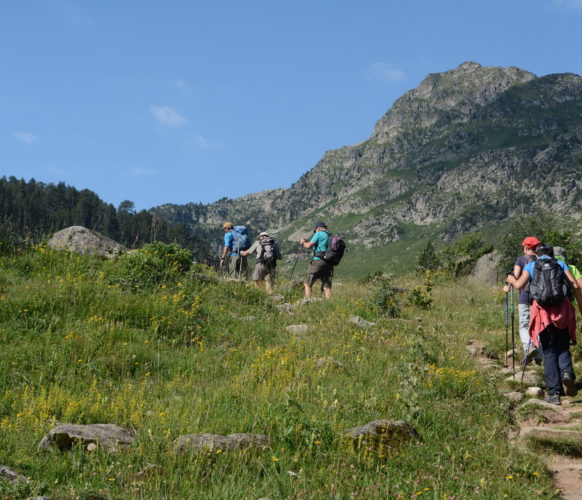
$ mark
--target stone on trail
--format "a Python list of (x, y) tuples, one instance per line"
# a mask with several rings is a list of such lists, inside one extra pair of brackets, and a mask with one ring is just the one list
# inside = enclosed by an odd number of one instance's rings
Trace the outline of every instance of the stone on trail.
[(511, 349), (505, 353), (505, 358), (508, 362), (512, 360), (513, 357), (517, 355), (517, 353), (516, 349)]
[(240, 317), (241, 320), (246, 321), (253, 322), (257, 320), (257, 317), (255, 316), (247, 316), (243, 317)]
[(324, 299), (320, 297), (315, 298), (311, 297), (313, 298), (304, 298), (297, 301), (294, 305), (297, 306), (302, 306), (310, 304), (316, 302), (322, 302)]
[(375, 325), (375, 324), (376, 323), (367, 321), (362, 318), (358, 316), (354, 316), (349, 319), (349, 322), (358, 326), (362, 328), (368, 328)]
[(130, 446), (134, 439), (133, 433), (125, 429), (113, 424), (102, 424), (80, 425), (65, 424), (56, 427), (43, 437), (37, 449), (42, 450), (53, 448), (57, 448), (63, 451), (71, 449), (75, 445), (79, 444), (85, 447), (92, 443), (96, 444), (108, 451), (115, 451)]
[(526, 440), (540, 446), (551, 449), (565, 455), (574, 456), (582, 456), (582, 432), (577, 430), (571, 430), (546, 427), (534, 427), (529, 429), (524, 429), (519, 438)]
[(284, 302), (285, 298), (284, 295), (280, 294), (273, 294), (275, 295), (271, 295), (270, 297), (273, 301), (280, 302)]
[(471, 355), (476, 357), (485, 355), (485, 342), (478, 340), (474, 339), (470, 339), (467, 344), (466, 349), (469, 353)]
[(31, 480), (23, 475), (18, 473), (13, 469), (7, 466), (0, 465), (0, 480), (7, 480), (10, 482), (15, 482), (19, 481), (28, 482)]
[(530, 387), (525, 391), (525, 395), (528, 397), (539, 399), (543, 398), (544, 394), (544, 390), (539, 387)]
[[(537, 386), (539, 378), (537, 373), (532, 371), (526, 371), (523, 376), (523, 384), (527, 386)], [(517, 383), (521, 383), (522, 379), (522, 372), (516, 369), (515, 375), (512, 374), (510, 377), (506, 378), (506, 382)]]
[(379, 456), (387, 456), (392, 453), (397, 452), (402, 448), (412, 442), (422, 443), (422, 438), (411, 424), (405, 421), (391, 421), (386, 419), (382, 419), (360, 426), (345, 430), (342, 436), (342, 442), (354, 451), (360, 451), (366, 454), (373, 454)]
[(64, 250), (81, 254), (82, 255), (91, 255), (112, 259), (127, 251), (127, 248), (97, 232), (82, 226), (71, 226), (55, 233), (47, 242), (47, 246), (55, 250)]
[(308, 332), (309, 328), (309, 326), (305, 324), (300, 324), (296, 325), (290, 325), (286, 327), (286, 331), (294, 335), (302, 335)]
[(529, 399), (528, 401), (524, 403), (524, 406), (531, 406), (535, 408), (540, 408), (546, 410), (561, 411), (562, 409), (561, 405), (556, 405), (543, 400), (535, 399)]
[(519, 402), (523, 399), (524, 395), (522, 393), (518, 392), (510, 392), (502, 394), (503, 396), (504, 397), (513, 401)]
[(241, 433), (224, 436), (216, 434), (193, 434), (180, 436), (174, 440), (173, 446), (176, 453), (181, 454), (189, 452), (203, 452), (207, 451), (216, 452), (219, 450), (223, 451), (240, 450), (252, 448), (262, 449), (269, 446), (270, 442), (267, 436), (259, 434), (252, 434)]

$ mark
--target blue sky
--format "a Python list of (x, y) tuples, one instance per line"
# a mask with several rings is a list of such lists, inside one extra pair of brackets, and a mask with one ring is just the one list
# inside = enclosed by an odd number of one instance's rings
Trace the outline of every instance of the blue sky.
[(45, 182), (60, 182), (95, 191), (102, 199), (115, 205), (128, 198), (140, 209), (167, 203), (207, 202), (277, 187), (288, 187), (316, 164), (326, 150), (360, 142), (370, 136), (375, 123), (402, 93), (417, 86), (428, 73), (449, 70), (470, 59), (489, 66), (518, 66), (540, 75), (563, 72), (582, 73), (582, 0), (425, 1), (411, 0), (232, 0), (0, 0), (0, 174)]

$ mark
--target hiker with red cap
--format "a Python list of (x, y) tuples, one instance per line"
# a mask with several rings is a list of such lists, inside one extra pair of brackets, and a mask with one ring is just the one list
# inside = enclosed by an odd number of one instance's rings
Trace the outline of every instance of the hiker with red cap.
[(523, 270), (519, 279), (510, 274), (505, 278), (508, 284), (519, 290), (528, 284), (532, 301), (529, 334), (535, 345), (543, 349), (545, 381), (548, 392), (547, 402), (557, 405), (561, 405), (560, 395), (573, 396), (577, 395), (576, 379), (569, 349), (569, 345), (576, 345), (576, 325), (575, 312), (568, 296), (569, 289), (576, 290), (578, 285), (566, 263), (555, 259), (553, 246), (541, 244), (536, 248), (537, 260), (528, 264)]
[[(526, 364), (535, 359), (536, 364), (541, 364), (542, 357), (540, 351), (532, 343), (529, 335), (530, 317), (530, 304), (529, 287), (526, 286), (520, 290), (518, 301), (518, 314), (519, 334), (523, 347), (526, 358)], [(525, 238), (521, 244), (523, 248), (523, 255), (517, 258), (513, 270), (513, 277), (519, 278), (527, 264), (536, 260), (537, 257), (535, 251), (536, 247), (541, 243), (536, 237), (531, 236)], [(504, 291), (508, 293), (510, 285), (504, 285)]]

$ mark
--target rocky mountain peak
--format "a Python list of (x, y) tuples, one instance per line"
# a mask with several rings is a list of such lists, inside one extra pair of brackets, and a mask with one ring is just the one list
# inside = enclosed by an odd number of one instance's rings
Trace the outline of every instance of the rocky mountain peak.
[(447, 125), (451, 122), (466, 122), (477, 107), (481, 107), (496, 99), (511, 86), (528, 82), (536, 78), (534, 74), (515, 67), (485, 67), (475, 62), (469, 61), (461, 64), (455, 69), (440, 73), (430, 74), (422, 81), (418, 87), (409, 91), (396, 101), (394, 105), (377, 123), (372, 136), (380, 142), (386, 142), (409, 129), (430, 128), (440, 124)]

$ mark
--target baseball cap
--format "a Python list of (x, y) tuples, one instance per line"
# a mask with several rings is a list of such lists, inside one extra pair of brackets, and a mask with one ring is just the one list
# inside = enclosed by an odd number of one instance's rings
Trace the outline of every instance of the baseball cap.
[(541, 241), (535, 237), (527, 237), (522, 241), (521, 245), (529, 248), (534, 249), (539, 245), (541, 244)]
[(316, 222), (314, 227), (316, 228), (321, 227), (326, 228), (327, 230), (327, 225), (323, 222), (321, 221), (317, 221), (319, 222)]

